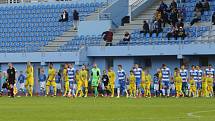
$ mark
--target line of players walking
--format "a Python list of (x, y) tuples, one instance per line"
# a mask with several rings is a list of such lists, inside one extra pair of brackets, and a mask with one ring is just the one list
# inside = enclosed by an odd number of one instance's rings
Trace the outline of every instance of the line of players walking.
[[(99, 92), (103, 96), (118, 97), (123, 96), (135, 98), (137, 97), (151, 97), (152, 95), (155, 97), (161, 96), (188, 97), (212, 97), (214, 94), (213, 89), (215, 82), (214, 83), (215, 72), (211, 65), (208, 66), (208, 68), (201, 70), (200, 66), (192, 66), (190, 71), (187, 70), (183, 64), (180, 68), (175, 68), (172, 74), (171, 71), (164, 63), (157, 71), (153, 76), (153, 77), (149, 74), (149, 70), (140, 68), (136, 63), (132, 69), (131, 69), (129, 75), (125, 72), (122, 65), (118, 65), (118, 71), (115, 73), (111, 66), (108, 70), (104, 70), (101, 74), (100, 69), (99, 69), (95, 63), (90, 71), (84, 64), (79, 70), (75, 68), (73, 64), (65, 64), (62, 72), (57, 72), (52, 63), (49, 63), (48, 75), (46, 78), (43, 68), (40, 72), (39, 78), (40, 91), (40, 95), (49, 96), (47, 95), (56, 96), (62, 93), (61, 87), (63, 87), (63, 97), (86, 97), (91, 94), (96, 97), (99, 96)], [(26, 78), (22, 72), (21, 72), (18, 78), (18, 80), (16, 83), (15, 73), (15, 69), (12, 64), (9, 64), (9, 68), (2, 78), (5, 81), (2, 87), (8, 90), (8, 95), (13, 98), (15, 94), (19, 96), (23, 93), (27, 96), (33, 96), (34, 76), (34, 71), (33, 67), (29, 61), (26, 68)], [(18, 82), (21, 88), (17, 91), (16, 85)], [(87, 92), (89, 89), (92, 93)], [(61, 80), (63, 81), (62, 86), (61, 85)], [(52, 94), (50, 91), (51, 88)]]

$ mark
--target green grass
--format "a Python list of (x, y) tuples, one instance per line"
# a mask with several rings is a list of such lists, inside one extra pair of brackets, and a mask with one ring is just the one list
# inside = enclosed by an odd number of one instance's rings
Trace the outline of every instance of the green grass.
[(172, 98), (158, 98), (145, 99), (143, 98), (135, 99), (119, 98), (121, 99), (111, 98), (95, 98), (97, 99), (91, 97), (87, 98), (81, 98), (71, 99), (60, 97), (53, 98), (51, 97), (24, 97), (11, 99), (6, 97), (0, 97), (0, 121), (215, 121), (215, 98), (207, 98), (209, 99), (201, 98), (182, 98), (178, 99)]

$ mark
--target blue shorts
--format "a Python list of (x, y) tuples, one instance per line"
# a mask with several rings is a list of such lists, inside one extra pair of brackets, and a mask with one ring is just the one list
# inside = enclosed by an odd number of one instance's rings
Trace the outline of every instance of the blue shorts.
[(120, 88), (120, 90), (125, 90), (126, 88), (126, 81), (124, 80), (118, 80), (118, 88)]
[(136, 86), (138, 90), (140, 87), (141, 79), (140, 78), (136, 78)]
[(69, 81), (69, 85), (70, 89), (74, 88), (74, 84), (76, 84), (75, 81)]
[(165, 89), (169, 89), (170, 87), (170, 82), (168, 81), (162, 81), (162, 88)]
[(198, 86), (196, 86), (198, 90), (201, 89), (202, 89), (202, 83), (201, 82), (197, 82), (196, 85)]

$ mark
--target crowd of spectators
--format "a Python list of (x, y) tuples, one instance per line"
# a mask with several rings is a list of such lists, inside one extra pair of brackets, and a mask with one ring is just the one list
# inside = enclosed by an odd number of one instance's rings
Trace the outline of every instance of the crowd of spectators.
[[(149, 33), (152, 36), (153, 33), (156, 33), (157, 37), (159, 33), (163, 32), (163, 28), (167, 25), (165, 24), (169, 24), (171, 28), (168, 32), (166, 36), (169, 40), (172, 37), (176, 39), (179, 37), (180, 37), (183, 39), (188, 35), (185, 31), (184, 26), (184, 22), (186, 15), (186, 9), (183, 5), (183, 7), (178, 7), (177, 2), (174, 0), (172, 0), (171, 4), (169, 6), (162, 0), (160, 2), (160, 4), (153, 16), (152, 20), (147, 22), (146, 19), (143, 23), (143, 29), (139, 32), (145, 34)], [(197, 2), (194, 8), (193, 18), (190, 23), (190, 27), (191, 26), (200, 21), (201, 21), (201, 17), (204, 12), (205, 11), (209, 11), (210, 9), (210, 5), (208, 1), (209, 0), (202, 0)], [(215, 25), (215, 11), (212, 16), (212, 24)], [(181, 0), (182, 3), (186, 2), (185, 0)]]

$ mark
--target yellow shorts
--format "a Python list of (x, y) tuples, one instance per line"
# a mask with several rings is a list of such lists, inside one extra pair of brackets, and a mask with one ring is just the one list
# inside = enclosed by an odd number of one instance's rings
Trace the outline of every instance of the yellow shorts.
[(145, 83), (141, 83), (140, 86), (142, 89), (145, 89), (146, 86)]
[(54, 81), (47, 81), (46, 86), (51, 86), (56, 87), (56, 82)]
[(211, 92), (213, 91), (213, 86), (208, 86), (207, 89), (210, 93)]
[(150, 84), (145, 84), (145, 89), (150, 89)]
[(136, 90), (136, 85), (134, 84), (130, 84), (129, 86), (129, 90)]
[(182, 85), (177, 85), (176, 83), (176, 91), (182, 91)]
[(196, 92), (196, 87), (192, 87), (191, 85), (190, 90), (190, 92)]
[(84, 82), (83, 80), (83, 85), (86, 89), (88, 86), (88, 81), (86, 80)]
[(115, 87), (115, 84), (109, 84), (109, 88), (112, 89), (116, 88)]
[(28, 78), (30, 79), (26, 79), (25, 87), (26, 86), (33, 86), (34, 84), (34, 79), (32, 78)]

